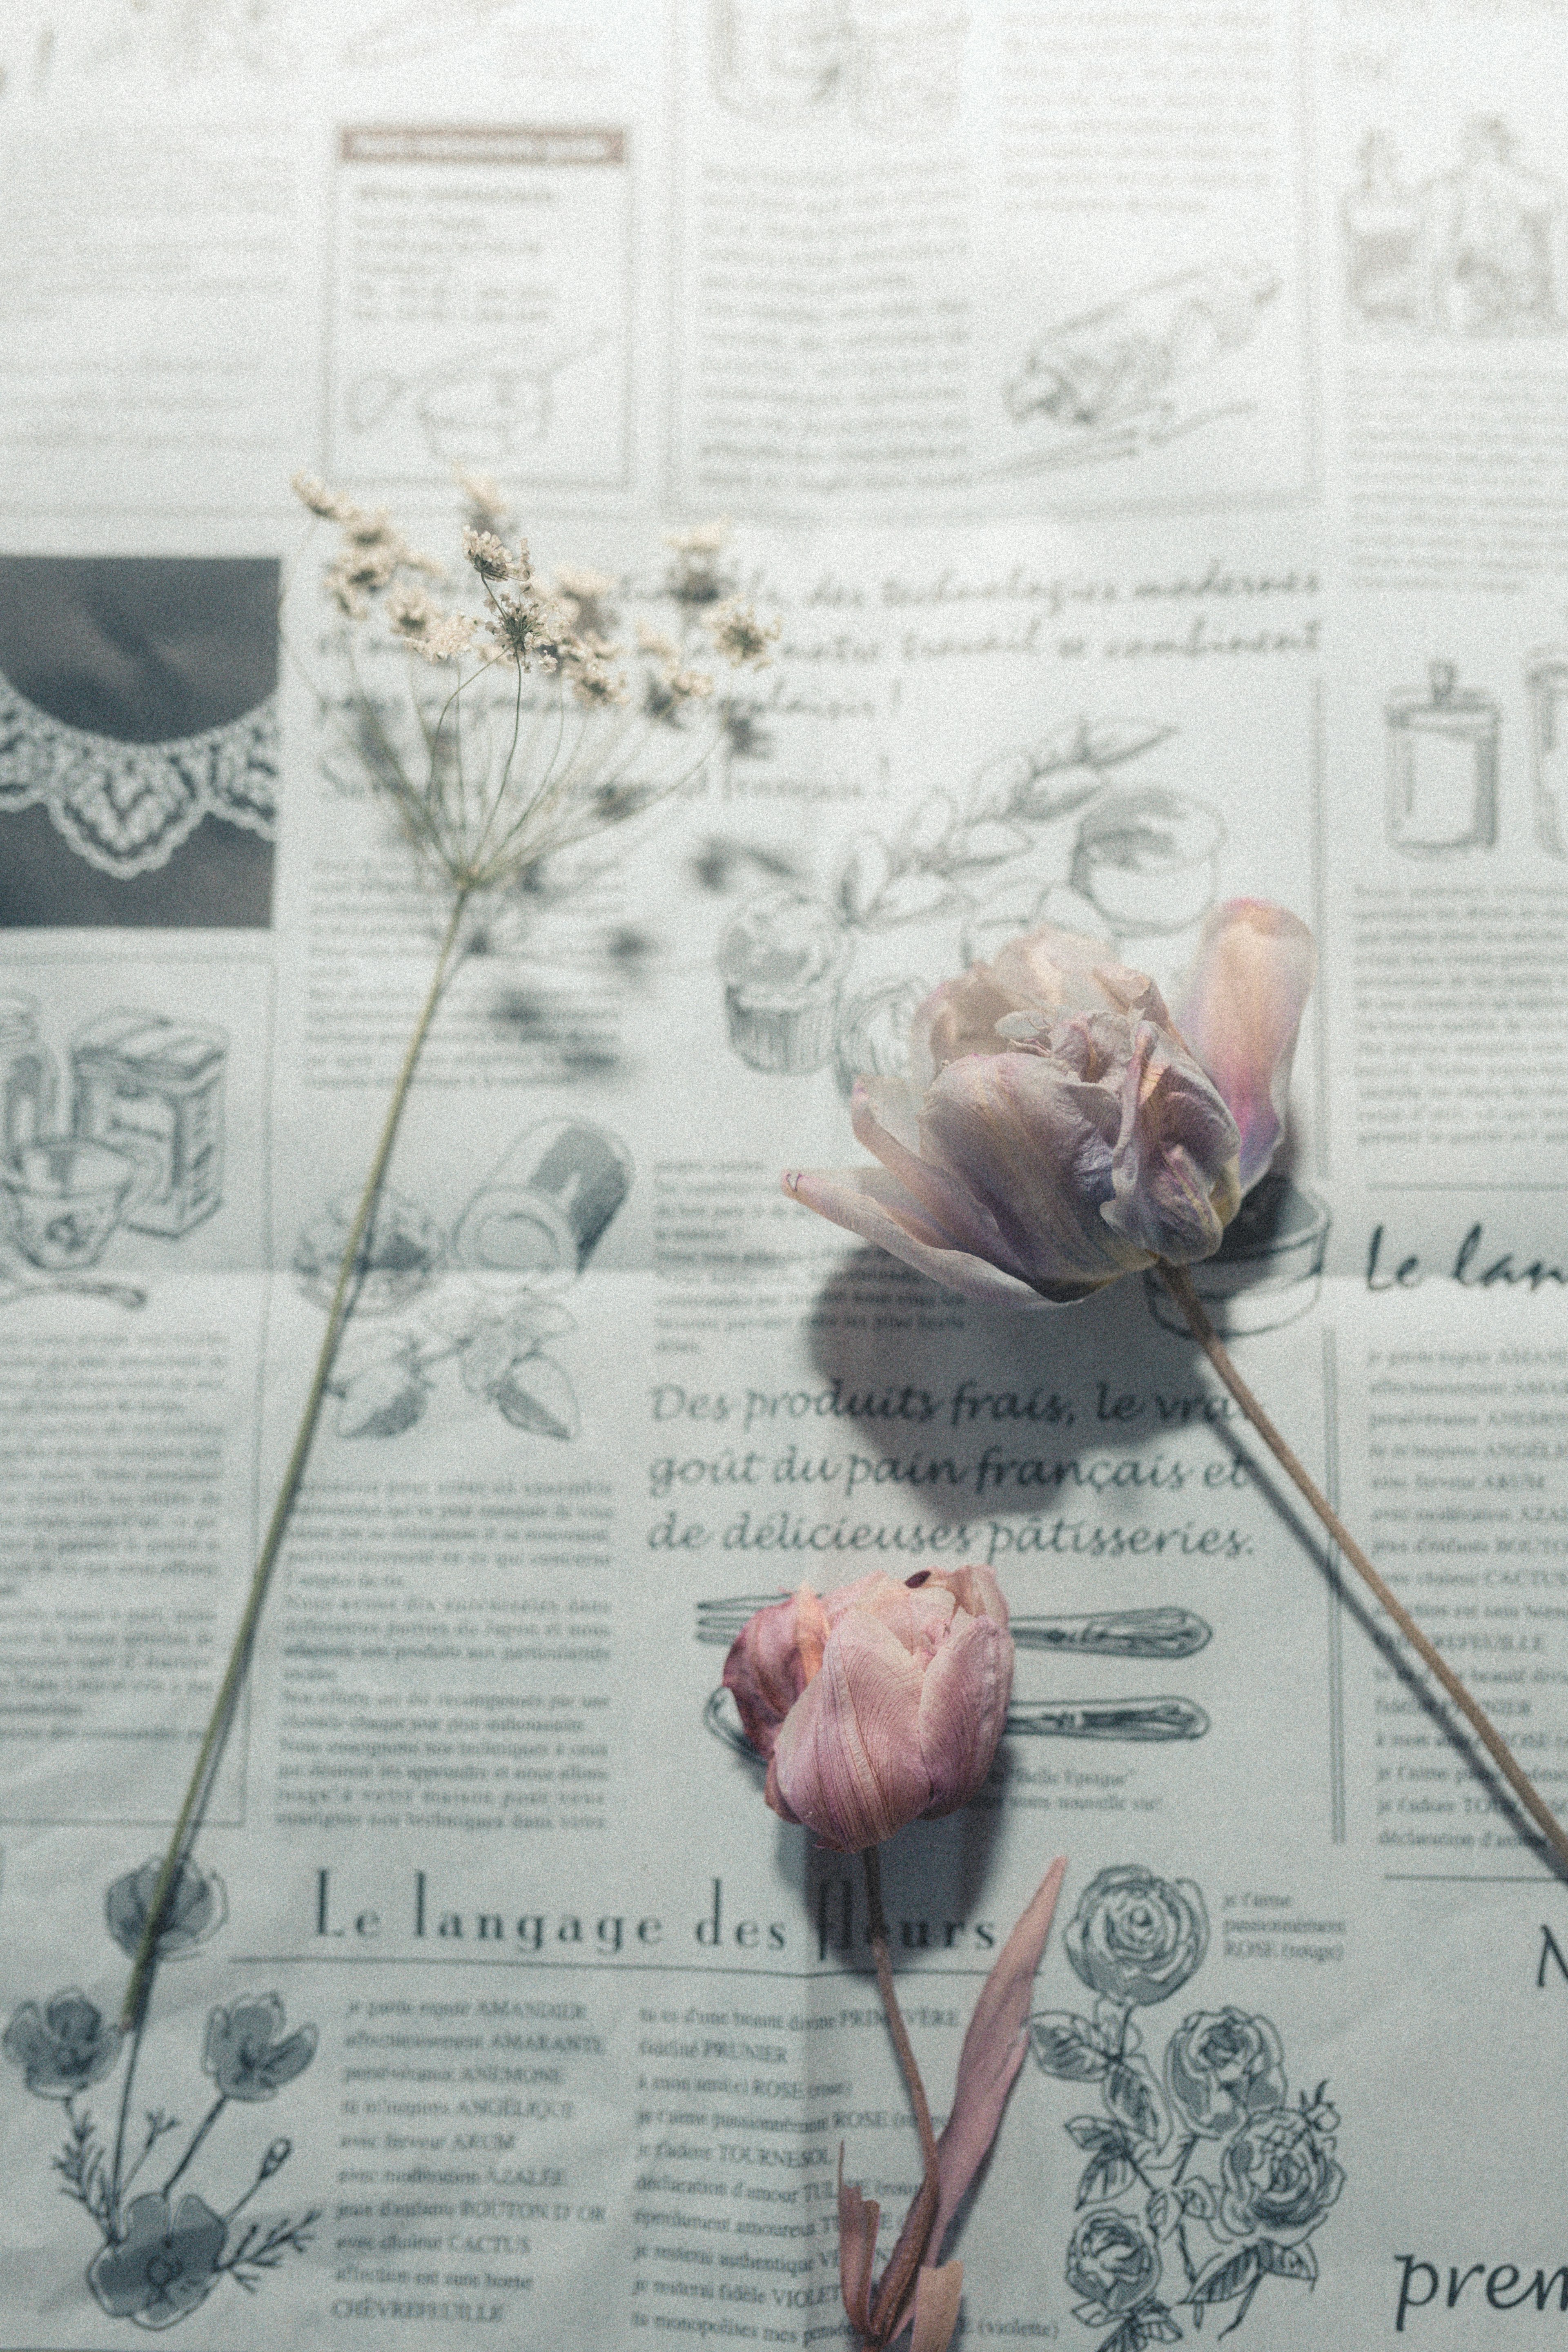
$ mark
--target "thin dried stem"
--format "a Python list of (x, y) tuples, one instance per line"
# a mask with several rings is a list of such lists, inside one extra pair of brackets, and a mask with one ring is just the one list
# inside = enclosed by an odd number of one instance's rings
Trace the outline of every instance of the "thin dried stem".
[(337, 1349), (349, 1312), (359, 1255), (384, 1183), (402, 1115), (424, 1045), (455, 961), (468, 893), (456, 891), (431, 981), (406, 1046), (338, 1271), (325, 1328), (291, 1449), (251, 1579), (241, 1619), (148, 1908), (122, 2005), (121, 2027), (128, 2032), (139, 2027), (150, 1985), (153, 1958), (175, 1878), (195, 1839), (240, 1699), (262, 1610), (308, 1460)]
[(879, 1987), (890, 2033), (910, 2095), (920, 2137), (923, 2168), (923, 2179), (871, 2305), (868, 2343), (874, 2347), (885, 2344), (908, 2297), (916, 2273), (926, 2252), (940, 2198), (936, 2141), (926, 2095), (894, 1987), (887, 1924), (882, 1906), (878, 1848), (872, 1845), (862, 1853), (869, 1920), (869, 1930)]
[(1231, 1395), (1342, 1552), (1454, 1705), (1460, 1710), (1525, 1811), (1540, 1829), (1562, 1868), (1568, 1872), (1568, 1834), (1542, 1799), (1491, 1720), (1382, 1578), (1241, 1377), (1197, 1297), (1186, 1269), (1161, 1260), (1158, 1269), (1167, 1289), (1182, 1310), (1197, 1342)]

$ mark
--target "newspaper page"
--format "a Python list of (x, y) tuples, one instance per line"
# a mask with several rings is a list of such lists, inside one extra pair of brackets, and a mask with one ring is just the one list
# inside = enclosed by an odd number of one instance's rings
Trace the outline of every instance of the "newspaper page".
[[(1300, 1506), (1152, 1281), (1131, 1276), (1076, 1307), (1029, 1315), (968, 1304), (789, 1199), (787, 1170), (862, 1158), (849, 1089), (900, 1068), (915, 1007), (942, 981), (1047, 921), (1171, 987), (1235, 897), (1273, 899), (1317, 935), (1320, 974), (1297, 1053), (1286, 1146), (1195, 1272), (1247, 1378), (1547, 1800), (1568, 1807), (1568, 190), (1558, 0), (13, 0), (0, 11), (0, 2346), (92, 2352), (176, 2328), (187, 2352), (854, 2342), (839, 2297), (839, 2150), (882, 2214), (884, 2260), (921, 2177), (910, 2102), (876, 1995), (865, 1881), (763, 1802), (763, 1775), (721, 1680), (729, 1643), (757, 1607), (852, 1580), (980, 1562), (1005, 1592), (1017, 1658), (999, 1757), (978, 1801), (900, 1832), (882, 1858), (900, 1994), (940, 2127), (988, 1969), (1053, 1858), (1068, 1858), (996, 2144), (947, 2244), (965, 2266), (958, 2341), (1128, 2352), (1240, 2332), (1248, 2352), (1553, 2339), (1568, 2325), (1568, 2251), (1557, 2191), (1568, 1927), (1562, 1881), (1496, 1780)], [(340, 624), (288, 478), (300, 466), (457, 555), (460, 469), (492, 477), (542, 574), (590, 566), (627, 618), (726, 597), (777, 616), (658, 821), (477, 910), (427, 1041), (252, 1662), (140, 2030), (115, 2023), (150, 1896), (290, 1453), (358, 1192), (439, 943), (444, 909), (420, 880), (333, 677)]]

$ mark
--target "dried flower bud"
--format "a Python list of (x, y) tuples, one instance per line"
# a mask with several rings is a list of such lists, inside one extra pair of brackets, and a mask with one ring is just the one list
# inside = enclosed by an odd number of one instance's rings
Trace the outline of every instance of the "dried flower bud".
[(569, 677), (575, 699), (585, 709), (607, 708), (626, 702), (628, 687), (623, 676), (610, 667), (598, 654), (584, 649), (566, 650), (562, 653), (562, 665)]
[(418, 650), (433, 664), (455, 659), (469, 647), (475, 636), (478, 625), (470, 616), (459, 614), (447, 615), (436, 622), (419, 642)]
[(990, 1770), (1004, 1724), (1014, 1667), (1006, 1604), (989, 1569), (969, 1566), (955, 1571), (921, 1571), (902, 1584), (879, 1570), (819, 1600), (810, 1587), (753, 1615), (731, 1649), (722, 1678), (735, 1698), (748, 1738), (767, 1759), (766, 1801), (785, 1821), (805, 1823), (836, 1852), (861, 1852), (913, 1819), (942, 1816), (971, 1801)]
[(393, 634), (412, 646), (422, 647), (434, 625), (444, 616), (421, 589), (408, 589), (398, 592), (388, 598), (386, 607), (387, 624)]
[(732, 527), (729, 517), (719, 517), (704, 524), (664, 534), (664, 544), (678, 554), (694, 557), (712, 557), (721, 553), (728, 542)]

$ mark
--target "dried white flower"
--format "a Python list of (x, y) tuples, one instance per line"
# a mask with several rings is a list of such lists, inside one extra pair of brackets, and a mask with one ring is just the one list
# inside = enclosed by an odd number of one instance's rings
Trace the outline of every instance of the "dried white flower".
[(627, 687), (625, 677), (615, 670), (595, 652), (585, 651), (580, 655), (569, 655), (563, 658), (563, 667), (569, 677), (575, 699), (585, 709), (605, 708), (625, 703), (627, 699)]
[(438, 663), (455, 659), (472, 645), (478, 624), (468, 614), (456, 614), (443, 616), (431, 626), (418, 644), (418, 649), (429, 662)]
[(518, 576), (518, 566), (510, 551), (492, 531), (465, 528), (462, 541), (464, 557), (480, 579), (491, 583), (508, 582)]
[(368, 601), (363, 587), (352, 578), (341, 559), (328, 565), (323, 575), (324, 585), (329, 597), (348, 618), (362, 619), (368, 610)]
[(776, 619), (763, 622), (749, 601), (736, 596), (721, 604), (708, 618), (707, 625), (717, 653), (733, 667), (764, 667), (772, 660), (771, 647), (780, 635), (780, 624)]
[(599, 601), (612, 593), (619, 584), (614, 576), (585, 567), (567, 567), (557, 571), (555, 586), (559, 593), (579, 604)]
[[(628, 678), (605, 603), (625, 583), (587, 566), (563, 568), (548, 591), (534, 577), (526, 542), (489, 527), (503, 518), (499, 488), (478, 477), (461, 478), (475, 520), (461, 533), (474, 610), (436, 602), (424, 583), (443, 568), (412, 548), (384, 509), (364, 509), (307, 476), (299, 495), (341, 534), (322, 573), (327, 593), (354, 624), (379, 607), (388, 641), (449, 670), (437, 689), (413, 684), (413, 730), (350, 669), (345, 719), (352, 751), (396, 807), (411, 844), (462, 899), (519, 879), (660, 800), (684, 782), (711, 746), (682, 722), (688, 708), (712, 696), (714, 679), (692, 659), (690, 626), (639, 629), (640, 661)], [(681, 603), (710, 609), (727, 591), (713, 565), (728, 526), (680, 535)], [(769, 638), (749, 605), (731, 604), (714, 618), (732, 658), (758, 659)], [(417, 765), (405, 759), (405, 741), (419, 747)]]
[(316, 476), (300, 470), (291, 478), (290, 487), (304, 506), (313, 514), (321, 519), (342, 523), (347, 521), (357, 510), (344, 494), (333, 491)]
[(620, 585), (614, 576), (585, 567), (568, 567), (556, 572), (554, 592), (569, 610), (574, 627), (585, 638), (608, 639), (615, 623), (605, 602)]
[(394, 635), (409, 644), (417, 646), (423, 643), (434, 625), (445, 616), (421, 588), (412, 588), (395, 592), (388, 597), (385, 609), (388, 625)]
[(524, 589), (499, 596), (491, 593), (489, 635), (509, 657), (526, 667), (552, 670), (573, 662), (591, 658), (594, 649), (576, 635), (564, 607), (552, 598), (539, 595)]

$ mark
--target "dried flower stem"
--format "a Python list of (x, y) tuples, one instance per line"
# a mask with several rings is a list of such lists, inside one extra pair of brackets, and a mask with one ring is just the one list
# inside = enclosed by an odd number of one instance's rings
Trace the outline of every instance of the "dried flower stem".
[(1541, 1830), (1559, 1864), (1568, 1871), (1568, 1836), (1489, 1718), (1381, 1577), (1241, 1377), (1197, 1297), (1186, 1269), (1161, 1260), (1158, 1272), (1215, 1370), (1268, 1448), (1341, 1549), (1445, 1692), (1462, 1713), (1526, 1811)]
[(121, 2029), (139, 2030), (151, 1984), (154, 1954), (174, 1884), (197, 1834), (237, 1707), (267, 1593), (309, 1457), (334, 1358), (348, 1317), (359, 1257), (384, 1181), (402, 1116), (427, 1034), (456, 961), (470, 887), (458, 885), (454, 893), (430, 982), (405, 1048), (338, 1271), (324, 1332), (291, 1449), (255, 1566), (239, 1624), (153, 1895), (122, 2004)]
[(879, 2347), (886, 2342), (905, 2303), (924, 2254), (940, 2199), (936, 2141), (926, 2095), (895, 1991), (887, 1923), (882, 1906), (878, 1848), (874, 1844), (863, 1851), (862, 1857), (869, 1917), (869, 1933), (879, 1987), (891, 2037), (910, 2094), (921, 2142), (924, 2177), (871, 2305), (868, 2344)]

